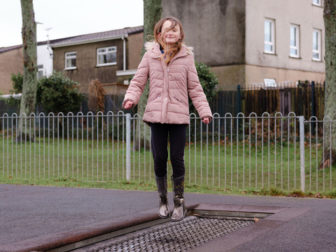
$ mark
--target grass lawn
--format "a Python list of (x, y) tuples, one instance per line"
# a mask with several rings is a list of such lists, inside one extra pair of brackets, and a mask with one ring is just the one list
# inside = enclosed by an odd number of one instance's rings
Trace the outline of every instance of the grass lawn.
[[(154, 180), (152, 157), (150, 151), (137, 151), (132, 148), (131, 155), (131, 173), (130, 182), (126, 181), (126, 143), (119, 141), (108, 141), (80, 139), (37, 138), (34, 143), (25, 143), (17, 144), (13, 138), (0, 137), (0, 183), (7, 183), (81, 187), (93, 187), (136, 190), (156, 190)], [(283, 142), (282, 144), (266, 143), (253, 146), (244, 141), (220, 142), (209, 140), (208, 144), (193, 143), (187, 144), (185, 149), (186, 187), (186, 192), (256, 194), (285, 195), (298, 193), (300, 189), (300, 167), (299, 144)], [(322, 195), (333, 195), (336, 178), (336, 167), (331, 167), (321, 170), (317, 169), (322, 150), (321, 145), (312, 146), (306, 145), (305, 150), (305, 165), (306, 189), (307, 195), (315, 195), (317, 191)], [(171, 166), (168, 162), (168, 171), (171, 175)]]

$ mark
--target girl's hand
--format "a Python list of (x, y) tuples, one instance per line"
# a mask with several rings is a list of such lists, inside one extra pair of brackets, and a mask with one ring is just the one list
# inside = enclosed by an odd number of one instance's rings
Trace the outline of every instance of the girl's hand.
[(124, 105), (124, 109), (128, 109), (132, 108), (133, 104), (133, 102), (131, 101), (126, 101)]
[(211, 119), (210, 117), (204, 117), (202, 120), (203, 123), (208, 124), (210, 123)]

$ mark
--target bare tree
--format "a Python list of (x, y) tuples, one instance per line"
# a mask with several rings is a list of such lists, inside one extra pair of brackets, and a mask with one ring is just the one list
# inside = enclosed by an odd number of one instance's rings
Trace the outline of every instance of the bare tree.
[[(336, 53), (336, 0), (324, 0), (324, 12), (325, 40), (325, 67), (326, 75), (325, 98), (324, 117), (332, 120), (336, 120)], [(324, 144), (325, 148), (324, 153), (324, 158), (321, 163), (320, 168), (323, 168), (330, 165), (332, 163), (336, 163), (336, 150), (335, 146), (336, 136), (336, 127), (325, 121), (324, 126)]]
[[(22, 20), (22, 29), (23, 51), (23, 59), (24, 67), (22, 95), (21, 99), (20, 110), (21, 117), (24, 114), (28, 116), (35, 111), (36, 100), (37, 86), (37, 59), (36, 36), (36, 25), (34, 15), (33, 0), (21, 0)], [(19, 125), (19, 135), (17, 138), (18, 141), (34, 141), (33, 137), (30, 133), (28, 125), (28, 120), (22, 117), (20, 118)]]
[(99, 110), (100, 111), (104, 112), (105, 108), (105, 97), (106, 93), (103, 86), (99, 80), (97, 79), (93, 80), (92, 80), (89, 85), (88, 104), (89, 110), (95, 112), (96, 114)]

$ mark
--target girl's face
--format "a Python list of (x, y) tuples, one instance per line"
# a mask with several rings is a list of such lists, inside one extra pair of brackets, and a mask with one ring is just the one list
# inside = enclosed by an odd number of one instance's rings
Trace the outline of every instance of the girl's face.
[(175, 27), (171, 28), (172, 22), (168, 20), (163, 23), (161, 31), (160, 36), (163, 42), (167, 44), (171, 44), (175, 43), (179, 41), (181, 37), (180, 30), (178, 23)]

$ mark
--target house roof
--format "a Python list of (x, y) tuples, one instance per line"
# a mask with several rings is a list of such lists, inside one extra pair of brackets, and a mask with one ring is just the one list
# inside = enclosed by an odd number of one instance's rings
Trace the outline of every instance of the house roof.
[[(51, 40), (49, 41), (52, 47), (60, 47), (73, 45), (78, 44), (92, 43), (94, 42), (108, 40), (115, 39), (123, 37), (127, 37), (128, 35), (143, 32), (143, 26), (138, 26), (134, 27), (126, 27), (122, 29), (112, 30), (101, 32), (87, 34), (62, 38)], [(22, 47), (22, 44), (18, 45), (17, 45), (5, 47), (0, 47), (0, 53), (2, 53), (13, 50), (18, 49)], [(48, 43), (48, 41), (41, 41), (36, 43), (38, 44), (36, 45), (43, 45)]]
[(121, 38), (123, 37), (127, 37), (128, 35), (143, 32), (143, 26), (138, 26), (134, 27), (126, 27), (122, 29), (112, 30), (101, 32), (86, 34), (67, 38), (63, 38), (62, 41), (50, 43), (52, 47), (60, 47), (73, 45), (91, 43), (95, 42), (108, 40)]
[(13, 45), (15, 46), (1, 47), (0, 49), (0, 53), (2, 53), (13, 50), (17, 49), (22, 47), (22, 45)]
[[(17, 49), (22, 48), (22, 44), (18, 44), (20, 45), (16, 45), (5, 47), (0, 47), (0, 54), (6, 52)], [(66, 38), (63, 38), (51, 40), (50, 39), (49, 43), (57, 43), (63, 41), (65, 39), (73, 38), (74, 37), (70, 37)], [(39, 41), (41, 42), (37, 42), (37, 46), (44, 45), (45, 45), (49, 42), (47, 41)]]

